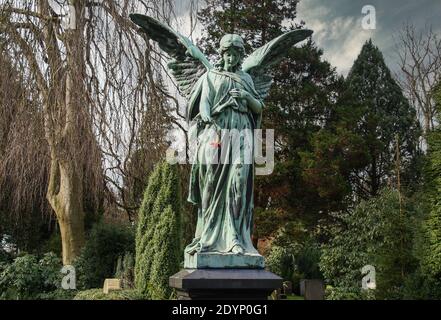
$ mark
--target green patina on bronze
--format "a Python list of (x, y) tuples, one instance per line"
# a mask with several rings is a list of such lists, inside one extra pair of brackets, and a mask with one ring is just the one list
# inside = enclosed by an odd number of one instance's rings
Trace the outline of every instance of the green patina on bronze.
[[(217, 144), (213, 142), (212, 132), (218, 132), (222, 130), (252, 130), (260, 128), (261, 116), (264, 105), (263, 101), (268, 94), (273, 79), (269, 73), (270, 68), (277, 64), (283, 59), (289, 48), (310, 36), (313, 32), (309, 30), (297, 30), (285, 33), (255, 51), (245, 59), (244, 43), (240, 36), (232, 34), (225, 35), (221, 40), (219, 47), (220, 60), (214, 67), (197, 47), (187, 38), (158, 21), (145, 15), (133, 14), (129, 16), (150, 39), (155, 41), (171, 57), (168, 66), (178, 85), (180, 93), (188, 99), (187, 120), (194, 125), (189, 129), (200, 138), (197, 153), (197, 161), (192, 167), (188, 200), (198, 207), (198, 217), (195, 238), (185, 249), (185, 268), (264, 268), (264, 261), (252, 244), (251, 238), (254, 203), (253, 194), (255, 169), (253, 160), (250, 164), (232, 161), (233, 154), (232, 145)], [(220, 152), (225, 155), (229, 163), (213, 163), (212, 159)], [(241, 140), (239, 145), (241, 153), (249, 146)]]

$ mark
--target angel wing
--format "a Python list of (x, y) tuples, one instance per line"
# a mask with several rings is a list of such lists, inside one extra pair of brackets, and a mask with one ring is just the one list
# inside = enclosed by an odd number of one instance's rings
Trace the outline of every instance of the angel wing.
[(255, 88), (262, 99), (267, 97), (273, 81), (273, 77), (268, 74), (268, 69), (281, 62), (281, 61), (287, 54), (291, 47), (309, 37), (314, 32), (306, 29), (301, 29), (288, 32), (274, 39), (265, 45), (256, 50), (246, 58), (242, 66), (242, 70), (250, 74), (253, 79)]
[(130, 14), (130, 19), (139, 26), (141, 31), (145, 32), (149, 38), (157, 42), (160, 48), (168, 54), (171, 59), (167, 65), (170, 70), (178, 85), (178, 89), (183, 96), (187, 98), (189, 97), (196, 83), (201, 77), (205, 73), (213, 67), (205, 56), (198, 47), (193, 44), (191, 40), (151, 17), (139, 14)]

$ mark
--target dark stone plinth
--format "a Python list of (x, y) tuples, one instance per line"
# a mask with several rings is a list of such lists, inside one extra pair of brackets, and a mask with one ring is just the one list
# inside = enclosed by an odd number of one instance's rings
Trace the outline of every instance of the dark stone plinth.
[(179, 300), (267, 300), (274, 290), (282, 287), (282, 279), (276, 275), (265, 270), (255, 269), (185, 269), (169, 278), (169, 285), (177, 290)]
[(325, 290), (323, 281), (315, 279), (311, 280), (306, 279), (302, 279), (300, 283), (300, 292), (301, 296), (304, 296), (305, 300), (324, 300)]

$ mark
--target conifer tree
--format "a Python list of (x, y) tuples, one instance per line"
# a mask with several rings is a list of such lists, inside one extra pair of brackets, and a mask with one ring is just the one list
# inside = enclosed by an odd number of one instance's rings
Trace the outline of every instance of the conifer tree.
[(150, 244), (154, 229), (153, 228), (153, 222), (155, 219), (152, 209), (157, 196), (160, 190), (162, 177), (161, 166), (162, 165), (158, 164), (150, 177), (147, 188), (144, 194), (144, 198), (138, 215), (136, 238), (136, 248), (135, 271), (135, 286), (142, 294), (147, 294), (147, 280), (149, 276), (151, 261), (149, 258), (151, 248)]
[(182, 254), (180, 243), (180, 224), (178, 223), (179, 215), (173, 210), (172, 206), (169, 205), (163, 212), (160, 220), (156, 228), (153, 240), (153, 245), (155, 248), (148, 286), (149, 295), (152, 299), (159, 300), (169, 299), (172, 293), (172, 289), (169, 286), (169, 277), (179, 271)]
[(386, 65), (381, 51), (369, 40), (364, 45), (359, 56), (354, 63), (346, 80), (350, 91), (354, 98), (355, 105), (363, 109), (363, 114), (358, 125), (360, 135), (363, 139), (369, 155), (369, 164), (357, 173), (355, 184), (357, 194), (363, 198), (374, 196), (391, 181), (395, 179), (396, 144), (399, 139), (400, 161), (402, 165), (404, 185), (415, 184), (418, 178), (418, 171), (415, 166), (419, 154), (418, 141), (420, 130), (415, 111), (404, 96), (401, 89), (392, 76), (390, 71)]
[[(181, 212), (181, 195), (178, 168), (164, 162), (157, 165), (149, 180), (140, 211), (139, 216), (136, 238), (135, 286), (140, 293), (148, 297), (158, 299), (165, 299), (169, 298), (171, 292), (167, 285), (158, 289), (154, 286), (163, 286), (168, 282), (168, 278), (179, 270), (179, 263), (182, 257)], [(152, 293), (148, 290), (153, 288)]]

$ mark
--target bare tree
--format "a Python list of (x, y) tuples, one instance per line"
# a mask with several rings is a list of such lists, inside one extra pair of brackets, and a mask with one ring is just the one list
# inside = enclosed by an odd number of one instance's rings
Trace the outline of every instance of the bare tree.
[[(161, 16), (169, 15), (173, 4), (169, 1), (115, 0), (92, 1), (86, 0), (64, 0), (60, 1), (40, 0), (27, 1), (9, 0), (0, 0), (0, 31), (6, 42), (6, 49), (16, 60), (16, 70), (20, 75), (19, 79), (26, 79), (33, 83), (24, 86), (37, 89), (32, 104), (41, 111), (43, 121), (44, 137), (49, 156), (49, 174), (47, 192), (47, 199), (56, 215), (62, 238), (63, 264), (71, 264), (80, 251), (85, 241), (84, 222), (84, 197), (99, 194), (105, 179), (111, 200), (124, 205), (122, 186), (127, 171), (127, 164), (133, 155), (140, 150), (152, 158), (157, 155), (152, 149), (160, 149), (166, 128), (162, 125), (169, 111), (166, 96), (158, 84), (160, 56), (150, 55), (151, 48), (137, 40), (137, 30), (127, 17), (130, 12), (142, 10)], [(62, 25), (63, 12), (58, 10), (63, 5), (72, 18), (70, 24)], [(152, 131), (145, 131), (149, 124)]]
[(423, 31), (418, 31), (412, 24), (406, 24), (399, 33), (397, 39), (397, 50), (399, 57), (400, 68), (403, 75), (398, 77), (402, 88), (417, 111), (420, 119), (423, 121), (423, 129), (426, 134), (434, 128), (435, 122), (435, 104), (432, 96), (434, 88), (441, 78), (441, 38), (433, 31), (432, 27), (426, 27)]
[[(43, 118), (38, 106), (33, 103), (34, 97), (38, 96), (37, 90), (32, 85), (29, 80), (23, 79), (17, 71), (12, 58), (8, 52), (4, 50), (5, 43), (0, 38), (0, 217), (1, 223), (0, 239), (4, 233), (11, 237), (17, 249), (32, 250), (42, 235), (49, 233), (53, 225), (51, 216), (45, 196), (47, 186), (49, 162), (48, 149), (44, 141)], [(44, 231), (40, 230), (43, 225), (47, 226)]]

